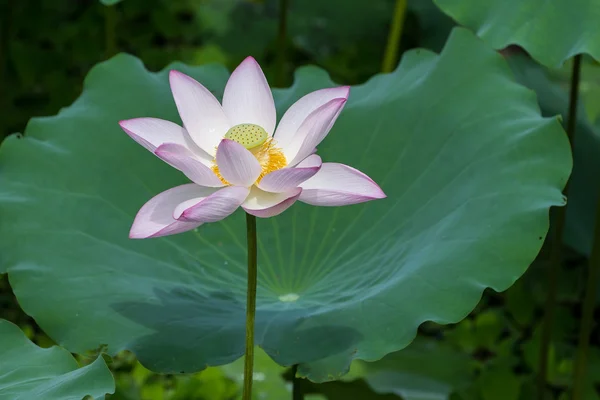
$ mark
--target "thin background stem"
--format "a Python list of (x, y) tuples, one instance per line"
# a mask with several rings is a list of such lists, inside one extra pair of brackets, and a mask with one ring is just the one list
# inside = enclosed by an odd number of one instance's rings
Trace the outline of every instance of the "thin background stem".
[(600, 278), (600, 199), (599, 199), (596, 210), (595, 230), (592, 251), (589, 261), (587, 282), (582, 309), (582, 317), (579, 334), (577, 354), (575, 361), (572, 400), (583, 400), (586, 382), (587, 364), (587, 357), (589, 349), (589, 342), (594, 320), (594, 310), (596, 298), (596, 293), (598, 289), (598, 282)]
[[(12, 1), (7, 1), (0, 4), (0, 96), (5, 95), (5, 98), (0, 98), (0, 104), (5, 110), (8, 105), (3, 103), (8, 103), (7, 91), (4, 87), (5, 78), (5, 74), (7, 70), (8, 56), (7, 57), (10, 31), (10, 26), (12, 19)], [(0, 143), (2, 140), (4, 126), (0, 125)]]
[(117, 11), (116, 9), (117, 5), (110, 6), (104, 6), (105, 18), (105, 50), (107, 59), (111, 57), (117, 53), (116, 33), (117, 17)]
[(598, 287), (598, 281), (600, 278), (600, 198), (596, 210), (595, 232), (591, 256), (589, 261), (587, 282), (584, 300), (582, 308), (582, 317), (579, 334), (578, 346), (574, 369), (574, 378), (572, 400), (583, 400), (585, 388), (587, 368), (587, 357), (589, 350), (589, 341), (594, 319), (594, 309)]
[[(538, 386), (538, 400), (544, 400), (545, 395), (548, 369), (548, 358), (551, 341), (555, 315), (558, 277), (562, 261), (562, 240), (565, 222), (566, 206), (556, 209), (550, 255), (550, 264), (548, 272), (548, 278), (547, 295), (545, 309), (546, 313), (543, 323), (539, 359)], [(567, 125), (567, 133), (572, 149), (577, 117), (577, 106), (579, 85), (581, 64), (581, 54), (574, 57), (572, 69), (569, 107)], [(563, 192), (567, 196), (568, 188), (568, 181)]]
[(382, 72), (387, 73), (391, 72), (395, 69), (397, 62), (399, 45), (402, 34), (403, 28), (407, 5), (407, 0), (397, 0), (396, 3), (392, 22), (388, 37), (386, 48), (382, 65)]
[(290, 0), (279, 0), (279, 22), (277, 42), (276, 72), (276, 78), (275, 82), (278, 87), (283, 87), (285, 84), (286, 60), (287, 46), (287, 18)]
[(256, 303), (257, 277), (257, 246), (256, 217), (246, 213), (247, 235), (248, 267), (247, 290), (246, 315), (246, 335), (245, 350), (244, 371), (243, 400), (251, 400), (252, 394), (253, 372), (254, 350), (254, 331)]

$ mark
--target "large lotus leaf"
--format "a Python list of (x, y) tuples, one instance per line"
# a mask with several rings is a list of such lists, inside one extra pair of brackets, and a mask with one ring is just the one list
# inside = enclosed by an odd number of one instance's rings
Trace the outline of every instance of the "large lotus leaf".
[[(320, 382), (345, 374), (352, 359), (374, 360), (408, 345), (422, 321), (458, 322), (476, 305), (485, 286), (504, 291), (522, 274), (538, 252), (548, 228), (548, 207), (565, 204), (561, 191), (572, 166), (567, 139), (556, 118), (542, 119), (532, 92), (515, 83), (503, 58), (466, 30), (455, 29), (441, 55), (421, 50), (408, 52), (395, 73), (377, 76), (364, 85), (353, 87), (348, 105), (319, 151), (325, 160), (351, 164), (374, 178), (388, 195), (388, 199), (345, 208), (320, 208), (298, 204), (280, 216), (259, 222), (259, 282), (255, 341), (280, 365), (301, 364), (298, 372)], [(160, 239), (133, 241), (126, 236), (138, 208), (154, 195), (186, 179), (129, 139), (117, 126), (118, 119), (151, 116), (179, 121), (168, 87), (168, 70), (174, 67), (191, 74), (220, 96), (228, 73), (217, 66), (192, 68), (176, 64), (154, 75), (133, 57), (121, 55), (94, 68), (87, 78), (82, 97), (55, 117), (31, 120), (24, 138), (10, 137), (0, 149), (0, 250), (2, 265), (24, 310), (53, 338), (75, 353), (106, 344), (110, 353), (130, 348), (149, 369), (164, 372), (189, 372), (234, 361), (243, 354), (246, 280), (245, 228), (241, 211), (220, 223), (203, 225), (197, 231)], [(291, 88), (275, 91), (279, 115), (295, 100), (311, 90), (333, 85), (325, 72), (315, 68), (302, 68)]]
[(378, 393), (391, 393), (399, 395), (405, 400), (448, 400), (453, 392), (465, 386), (472, 380), (473, 371), (471, 357), (465, 353), (457, 351), (448, 346), (432, 340), (417, 338), (410, 346), (398, 352), (391, 353), (380, 360), (372, 363), (357, 360), (351, 365), (350, 373), (343, 378), (346, 379), (362, 378)]
[[(577, 122), (573, 150), (575, 160), (569, 186), (569, 206), (567, 210), (564, 237), (564, 242), (583, 254), (589, 255), (591, 251), (594, 231), (595, 216), (600, 192), (600, 186), (597, 177), (600, 172), (600, 129), (588, 122), (583, 105), (578, 109)], [(519, 56), (513, 56), (509, 58), (509, 63), (518, 81), (536, 92), (543, 115), (554, 115), (561, 114), (566, 122), (569, 104), (568, 86), (552, 81), (544, 69), (525, 57)]]
[(587, 53), (600, 61), (600, 37), (597, 33), (600, 16), (600, 2), (595, 0), (488, 0), (433, 0), (441, 9), (461, 24), (473, 30), (498, 50), (512, 44), (517, 44), (529, 52), (537, 61), (549, 67), (558, 67), (567, 59), (579, 53)]
[(88, 395), (99, 398), (108, 393), (113, 393), (115, 388), (114, 380), (102, 357), (98, 357), (92, 364), (80, 368), (71, 354), (66, 350), (56, 346), (46, 349), (37, 346), (27, 339), (19, 327), (5, 320), (0, 320), (0, 400), (29, 400), (33, 399), (54, 400), (79, 400)]

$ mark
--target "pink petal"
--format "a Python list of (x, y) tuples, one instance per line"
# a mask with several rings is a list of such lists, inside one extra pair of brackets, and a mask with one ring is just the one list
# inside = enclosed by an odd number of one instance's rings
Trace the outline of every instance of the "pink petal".
[(351, 167), (342, 164), (334, 163), (323, 163), (319, 172), (314, 176), (301, 184), (302, 191), (299, 200), (312, 205), (325, 206), (339, 206), (359, 203), (377, 199), (385, 198), (386, 196), (380, 188), (373, 180), (363, 173)]
[(198, 227), (202, 223), (198, 222), (192, 222), (178, 221), (173, 218), (173, 213), (177, 205), (187, 200), (195, 198), (201, 195), (206, 196), (206, 192), (207, 188), (203, 188), (195, 184), (188, 184), (172, 188), (157, 195), (147, 202), (137, 213), (130, 231), (129, 237), (135, 239), (139, 239), (164, 236), (184, 232)]
[(315, 154), (306, 159), (295, 168), (286, 168), (274, 171), (264, 176), (257, 186), (261, 189), (270, 192), (288, 192), (296, 188), (303, 182), (315, 175), (319, 170), (321, 166), (321, 158)]
[(284, 154), (287, 160), (291, 160), (288, 165), (292, 167), (314, 152), (314, 150), (318, 145), (327, 135), (344, 106), (346, 101), (344, 98), (338, 98), (330, 101), (324, 105), (318, 108), (307, 117), (299, 128), (296, 134), (289, 145), (283, 147)]
[(181, 171), (191, 180), (201, 186), (214, 187), (220, 187), (225, 186), (212, 170), (202, 162), (187, 148), (177, 144), (168, 143), (160, 146), (156, 149), (155, 154), (163, 160)]
[(259, 65), (253, 57), (247, 57), (233, 72), (227, 83), (224, 93), (223, 100), (223, 108), (232, 125), (233, 126), (244, 123), (249, 123), (259, 125), (271, 136), (274, 132), (276, 121), (276, 112), (272, 94), (267, 81)]
[(176, 207), (172, 216), (180, 221), (197, 222), (203, 223), (220, 221), (230, 215), (244, 202), (250, 191), (250, 189), (243, 187), (230, 186), (221, 189), (206, 197), (201, 197), (184, 201)]
[(242, 205), (243, 209), (248, 213), (257, 217), (264, 218), (275, 216), (280, 214), (290, 207), (297, 200), (303, 189), (297, 188), (285, 193), (272, 193), (263, 191), (256, 187), (252, 187), (249, 195), (246, 200)]
[(187, 147), (192, 143), (187, 132), (180, 126), (172, 122), (155, 118), (134, 118), (136, 119), (123, 120), (118, 123), (121, 127), (130, 137), (150, 151), (154, 152), (156, 148), (165, 143), (175, 143)]
[(181, 118), (186, 129), (197, 145), (209, 154), (214, 155), (216, 148), (220, 141), (231, 126), (219, 102), (209, 90), (192, 78), (178, 71), (172, 70), (169, 75), (171, 88), (175, 102)]
[(292, 139), (305, 119), (314, 111), (325, 104), (334, 99), (342, 98), (347, 99), (349, 95), (350, 87), (347, 86), (317, 90), (308, 94), (301, 98), (290, 107), (283, 116), (277, 127), (274, 137), (279, 147), (285, 147)]
[(239, 143), (228, 139), (223, 139), (219, 145), (217, 150), (216, 159), (219, 170), (224, 179), (236, 186), (243, 186), (248, 187), (254, 184), (260, 175), (262, 168), (258, 161), (252, 153)]

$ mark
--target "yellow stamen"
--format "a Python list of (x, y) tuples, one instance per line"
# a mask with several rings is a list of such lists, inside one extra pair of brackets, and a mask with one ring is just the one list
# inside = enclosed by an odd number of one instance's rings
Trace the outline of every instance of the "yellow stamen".
[[(249, 149), (260, 163), (262, 170), (256, 182), (259, 183), (262, 178), (269, 173), (283, 168), (287, 165), (287, 161), (281, 149), (275, 146), (275, 142), (272, 138), (268, 138), (262, 145)], [(224, 179), (220, 172), (215, 158), (213, 162), (212, 170), (225, 185), (230, 185), (230, 183)]]

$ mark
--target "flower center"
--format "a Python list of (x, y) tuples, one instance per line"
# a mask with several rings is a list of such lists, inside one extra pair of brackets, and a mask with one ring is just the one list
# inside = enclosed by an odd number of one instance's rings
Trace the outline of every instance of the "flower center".
[[(280, 148), (276, 147), (276, 142), (271, 138), (269, 138), (267, 132), (260, 126), (253, 124), (240, 124), (233, 127), (223, 136), (242, 145), (252, 153), (260, 163), (262, 171), (256, 182), (257, 183), (266, 175), (271, 172), (284, 168), (287, 164), (285, 156)], [(225, 185), (231, 185), (221, 175), (215, 158), (213, 162), (212, 170)]]
[(268, 134), (263, 128), (258, 125), (252, 124), (239, 124), (229, 129), (224, 137), (234, 141), (242, 145), (247, 149), (252, 149), (265, 143), (268, 138)]

